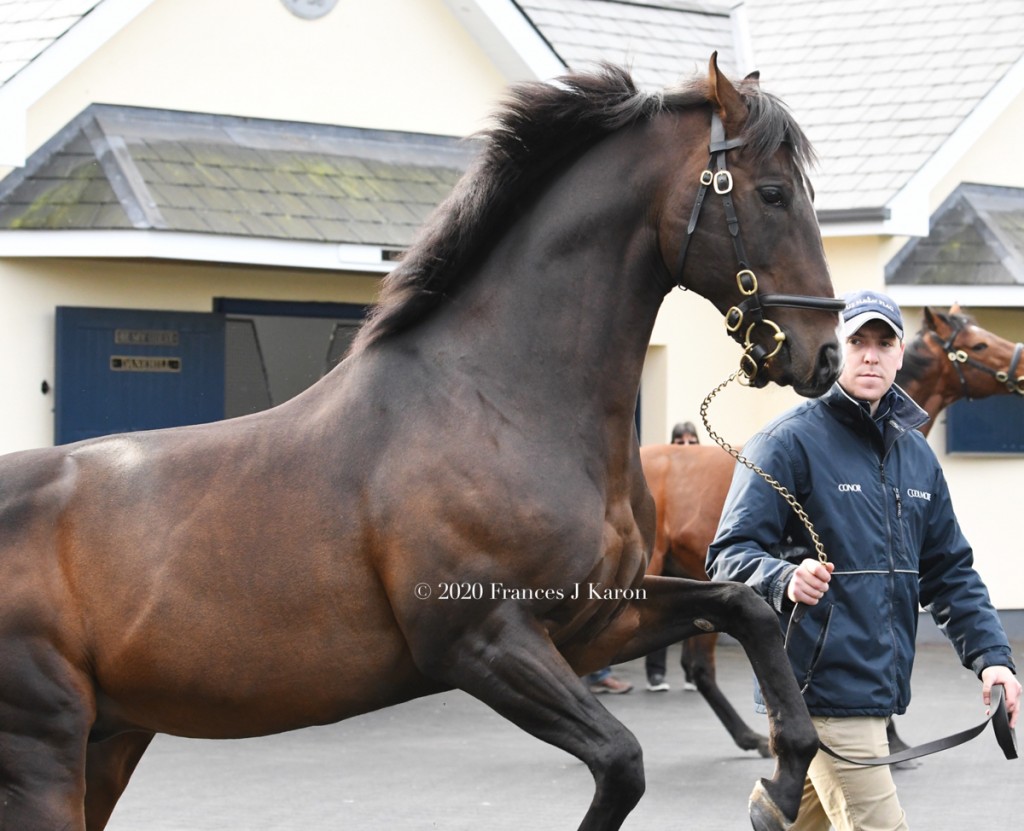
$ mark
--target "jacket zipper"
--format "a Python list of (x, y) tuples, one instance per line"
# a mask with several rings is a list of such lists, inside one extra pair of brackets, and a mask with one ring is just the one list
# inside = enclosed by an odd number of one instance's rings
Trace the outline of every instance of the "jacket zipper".
[[(890, 516), (888, 499), (884, 498), (887, 539), (887, 556), (889, 567), (889, 594), (888, 603), (889, 609), (888, 616), (891, 642), (894, 656), (893, 666), (894, 678), (893, 698), (894, 706), (898, 705), (899, 675), (900, 656), (899, 651), (899, 644), (894, 630), (895, 564), (893, 552), (895, 541)], [(894, 485), (892, 489), (895, 496), (897, 529), (901, 530), (902, 507), (898, 487)], [(885, 452), (879, 466), (883, 497), (889, 489), (884, 464)]]

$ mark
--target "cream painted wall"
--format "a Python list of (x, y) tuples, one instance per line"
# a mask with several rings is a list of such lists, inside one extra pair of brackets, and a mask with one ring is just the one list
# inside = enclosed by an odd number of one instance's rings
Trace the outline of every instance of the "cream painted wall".
[(0, 409), (0, 453), (53, 444), (53, 391), (44, 396), (40, 389), (44, 380), (54, 387), (55, 309), (56, 305), (210, 312), (214, 296), (251, 299), (312, 300), (324, 302), (371, 303), (376, 295), (380, 276), (342, 276), (337, 274), (154, 262), (102, 261), (71, 262), (23, 260), (3, 263), (0, 279), (5, 303), (0, 328), (0, 354), (7, 356), (2, 365), (3, 405)]
[(30, 110), (29, 141), (33, 150), (89, 104), (97, 102), (463, 136), (481, 128), (506, 83), (440, 0), (344, 0), (323, 18), (310, 21), (293, 16), (278, 0), (244, 3), (233, 0), (158, 0)]
[(939, 421), (929, 434), (929, 442), (936, 451), (942, 464), (962, 530), (974, 549), (976, 567), (988, 585), (994, 605), (1002, 609), (1024, 609), (1024, 560), (1021, 556), (1015, 521), (1020, 502), (1019, 485), (1024, 479), (1024, 460), (1017, 457), (986, 457), (944, 453), (946, 434), (944, 419), (940, 414)]
[(964, 182), (987, 184), (1011, 187), (1024, 187), (1024, 166), (1020, 160), (1020, 131), (1024, 121), (1024, 94), (1021, 94), (1002, 114), (996, 122), (933, 189), (930, 201), (931, 211), (935, 210), (958, 185)]

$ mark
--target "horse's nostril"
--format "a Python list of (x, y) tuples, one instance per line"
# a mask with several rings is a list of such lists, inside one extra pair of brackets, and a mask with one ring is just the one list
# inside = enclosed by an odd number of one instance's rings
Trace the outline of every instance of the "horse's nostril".
[(837, 344), (830, 343), (823, 346), (819, 353), (818, 374), (818, 381), (823, 385), (831, 384), (838, 376), (840, 364), (840, 352)]

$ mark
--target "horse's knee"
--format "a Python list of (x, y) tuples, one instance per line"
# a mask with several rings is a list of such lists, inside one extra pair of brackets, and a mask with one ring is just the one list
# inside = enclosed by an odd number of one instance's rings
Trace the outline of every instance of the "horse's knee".
[(745, 632), (756, 632), (779, 631), (778, 619), (775, 612), (764, 599), (759, 596), (751, 587), (740, 583), (725, 584), (724, 601), (727, 611), (727, 625), (716, 628), (720, 631), (724, 631), (739, 638)]
[(624, 728), (619, 735), (614, 736), (603, 742), (600, 751), (595, 754), (591, 765), (598, 791), (597, 798), (607, 795), (616, 801), (631, 807), (638, 803), (646, 788), (642, 749), (636, 738)]
[(809, 717), (805, 719), (792, 719), (778, 727), (774, 732), (773, 743), (776, 752), (780, 757), (789, 759), (800, 769), (805, 771), (816, 754), (819, 746), (819, 738), (812, 722)]

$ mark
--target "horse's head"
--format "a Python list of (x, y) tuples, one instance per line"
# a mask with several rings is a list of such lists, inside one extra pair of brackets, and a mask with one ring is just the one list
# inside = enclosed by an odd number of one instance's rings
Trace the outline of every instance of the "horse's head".
[(681, 242), (676, 259), (675, 280), (709, 299), (725, 316), (727, 330), (746, 350), (740, 366), (752, 384), (760, 387), (769, 381), (792, 386), (801, 395), (814, 396), (823, 393), (839, 375), (840, 353), (836, 334), (841, 301), (835, 300), (805, 169), (814, 155), (807, 140), (781, 102), (760, 90), (755, 73), (736, 87), (719, 71), (715, 54), (710, 63), (706, 94), (711, 112), (697, 108), (690, 117), (709, 119), (702, 136), (710, 129), (709, 155), (693, 152), (672, 196), (662, 232)]
[(947, 359), (960, 388), (952, 390), (953, 398), (984, 398), (992, 395), (1012, 393), (1024, 395), (1024, 369), (1020, 366), (1024, 345), (1006, 340), (978, 326), (972, 317), (962, 313), (958, 305), (953, 305), (948, 313), (936, 312), (925, 306), (923, 317), (923, 328), (919, 335), (929, 348), (940, 351), (939, 360)]

